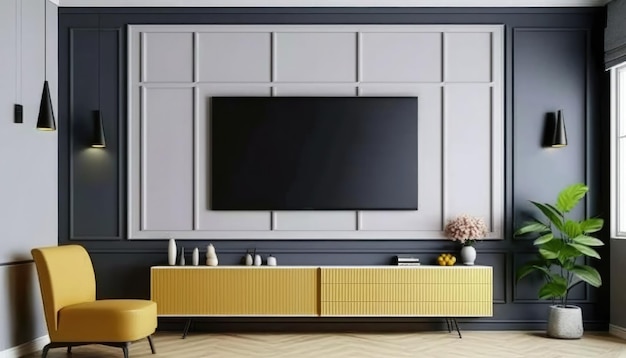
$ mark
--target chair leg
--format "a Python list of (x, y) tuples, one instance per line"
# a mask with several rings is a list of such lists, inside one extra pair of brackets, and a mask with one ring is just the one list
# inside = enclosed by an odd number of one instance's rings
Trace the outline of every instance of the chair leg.
[(152, 354), (156, 354), (156, 351), (154, 345), (153, 340), (151, 335), (147, 336), (147, 338), (148, 339)]
[(67, 347), (67, 353), (70, 354), (71, 354), (72, 348), (71, 344), (70, 346)]
[(120, 348), (122, 348), (124, 356), (124, 358), (129, 358), (129, 354), (128, 347), (127, 345), (124, 345)]
[(49, 343), (45, 345), (42, 351), (42, 358), (46, 358), (49, 350), (50, 348), (50, 343)]

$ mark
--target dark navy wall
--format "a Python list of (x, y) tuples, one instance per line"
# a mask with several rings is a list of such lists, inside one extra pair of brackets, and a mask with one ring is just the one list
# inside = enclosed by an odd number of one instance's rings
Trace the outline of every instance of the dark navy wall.
[[(494, 318), (462, 320), (465, 329), (540, 329), (545, 327), (547, 303), (536, 299), (537, 282), (530, 280), (515, 285), (513, 269), (535, 253), (530, 240), (511, 237), (513, 231), (529, 214), (528, 200), (553, 201), (558, 191), (567, 184), (579, 181), (590, 183), (592, 190), (580, 213), (608, 216), (607, 184), (608, 166), (604, 165), (608, 153), (606, 141), (608, 114), (601, 111), (601, 101), (606, 87), (602, 64), (604, 8), (454, 8), (272, 8), (217, 9), (169, 8), (59, 8), (59, 244), (78, 243), (87, 247), (92, 256), (96, 270), (99, 297), (149, 297), (149, 267), (166, 263), (166, 240), (127, 240), (126, 221), (126, 24), (505, 24), (505, 186), (506, 230), (502, 240), (479, 243), (477, 264), (494, 266)], [(460, 248), (450, 241), (435, 240), (329, 240), (256, 240), (244, 241), (212, 240), (222, 264), (236, 264), (249, 247), (263, 254), (273, 253), (282, 265), (388, 265), (395, 254), (416, 254), (425, 263), (432, 263), (440, 252), (457, 252)], [(394, 330), (444, 327), (437, 320), (409, 319), (273, 319), (270, 326), (261, 319), (211, 319), (206, 329), (222, 330), (265, 329), (385, 329)], [(580, 286), (571, 295), (572, 301), (582, 306), (587, 329), (606, 329), (608, 321), (608, 246), (601, 250), (605, 260), (592, 263), (600, 269), (607, 284), (598, 290)], [(561, 150), (540, 147), (547, 112), (565, 110), (569, 146)], [(91, 111), (101, 108), (108, 143), (105, 151), (88, 149), (92, 121)], [(187, 248), (205, 247), (209, 241), (178, 241)]]

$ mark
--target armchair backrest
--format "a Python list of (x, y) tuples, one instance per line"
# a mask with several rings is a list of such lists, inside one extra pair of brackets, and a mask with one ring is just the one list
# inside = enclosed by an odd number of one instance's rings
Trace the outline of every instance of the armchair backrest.
[(74, 304), (86, 302), (91, 302), (95, 300), (96, 287), (94, 269), (90, 258), (87, 252), (81, 245), (65, 245), (56, 247), (36, 248), (31, 251), (37, 270), (46, 320), (49, 333), (52, 337), (58, 328), (58, 313), (63, 307)]

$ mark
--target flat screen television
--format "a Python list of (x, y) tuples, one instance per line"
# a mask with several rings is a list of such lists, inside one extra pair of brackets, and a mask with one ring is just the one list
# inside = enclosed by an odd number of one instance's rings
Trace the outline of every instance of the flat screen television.
[(417, 97), (212, 97), (210, 105), (210, 183), (211, 210), (417, 210), (418, 158), (418, 104)]

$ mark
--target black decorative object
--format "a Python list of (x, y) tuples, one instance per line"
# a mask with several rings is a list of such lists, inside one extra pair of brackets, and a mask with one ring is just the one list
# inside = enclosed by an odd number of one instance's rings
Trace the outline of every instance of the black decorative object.
[(44, 83), (40, 105), (38, 119), (36, 128), (40, 130), (47, 131), (52, 131), (56, 130), (56, 127), (53, 109), (48, 82), (47, 79)]
[(556, 118), (554, 124), (550, 146), (556, 148), (563, 147), (567, 145), (567, 139), (565, 126), (564, 121), (563, 110), (558, 110)]
[(101, 114), (101, 111), (97, 110), (98, 111), (93, 111), (93, 118), (94, 126), (93, 137), (91, 147), (96, 148), (105, 148), (106, 146), (105, 136), (103, 126), (103, 122)]

